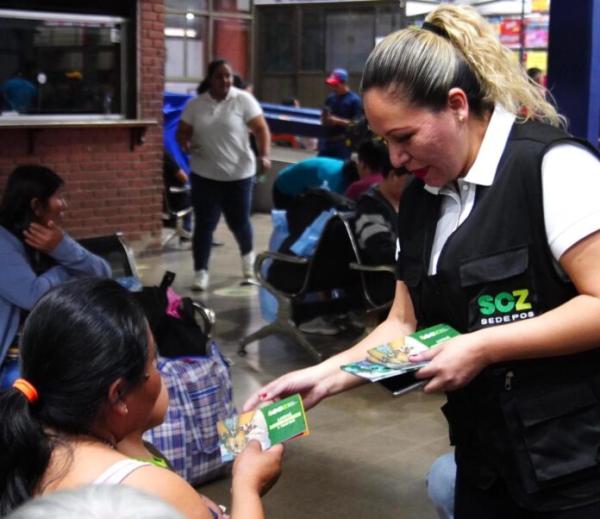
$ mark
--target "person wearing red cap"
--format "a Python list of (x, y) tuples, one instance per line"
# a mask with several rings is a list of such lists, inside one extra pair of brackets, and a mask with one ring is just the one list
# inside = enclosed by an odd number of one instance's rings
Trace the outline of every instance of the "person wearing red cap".
[(362, 116), (362, 103), (360, 97), (355, 93), (351, 91), (347, 84), (348, 78), (348, 72), (342, 68), (336, 68), (324, 81), (333, 90), (326, 98), (321, 120), (326, 129), (326, 136), (319, 143), (319, 156), (335, 157), (344, 160), (350, 159), (352, 149), (346, 144), (345, 128)]

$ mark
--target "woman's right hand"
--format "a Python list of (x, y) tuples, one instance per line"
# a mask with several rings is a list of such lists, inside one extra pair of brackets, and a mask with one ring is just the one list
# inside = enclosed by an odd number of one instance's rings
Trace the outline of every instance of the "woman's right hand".
[(31, 223), (29, 227), (23, 232), (25, 242), (31, 247), (47, 254), (51, 253), (62, 240), (64, 235), (62, 229), (55, 224), (51, 219), (46, 225), (44, 225), (37, 223)]
[(319, 403), (324, 398), (328, 395), (324, 382), (325, 376), (320, 369), (321, 364), (312, 367), (299, 370), (288, 373), (276, 379), (258, 390), (248, 398), (243, 407), (244, 412), (251, 411), (261, 404), (270, 402), (298, 393), (302, 396), (304, 408), (307, 410)]
[(281, 472), (281, 466), (284, 448), (282, 444), (275, 445), (262, 452), (260, 443), (253, 439), (236, 458), (234, 463), (232, 472), (233, 480), (232, 486), (234, 491), (238, 488), (255, 492), (259, 495), (264, 495), (276, 482)]

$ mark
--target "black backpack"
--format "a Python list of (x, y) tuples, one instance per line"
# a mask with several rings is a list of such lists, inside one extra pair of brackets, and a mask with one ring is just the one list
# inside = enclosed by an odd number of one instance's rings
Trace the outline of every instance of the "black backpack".
[(144, 287), (142, 291), (133, 293), (143, 308), (154, 336), (158, 351), (161, 356), (169, 358), (189, 355), (196, 356), (205, 356), (208, 338), (196, 321), (193, 301), (188, 297), (183, 297), (178, 311), (180, 318), (173, 317), (166, 312), (168, 303), (167, 290), (175, 277), (174, 273), (167, 271), (160, 285)]
[(311, 188), (296, 198), (287, 211), (287, 218), (289, 234), (280, 247), (279, 252), (291, 254), (290, 248), (300, 237), (306, 228), (324, 211), (331, 209), (335, 209), (340, 212), (345, 212), (354, 211), (355, 207), (355, 202), (347, 197), (335, 192), (320, 188)]
[[(340, 212), (352, 212), (355, 208), (355, 202), (349, 198), (335, 192), (320, 188), (312, 188), (296, 198), (287, 211), (287, 217), (289, 234), (279, 247), (278, 252), (294, 255), (290, 248), (300, 237), (306, 228), (324, 211), (335, 209)], [(267, 275), (267, 280), (280, 289), (285, 291), (292, 292), (298, 291), (302, 285), (305, 272), (305, 265), (293, 265), (275, 261), (270, 266)]]

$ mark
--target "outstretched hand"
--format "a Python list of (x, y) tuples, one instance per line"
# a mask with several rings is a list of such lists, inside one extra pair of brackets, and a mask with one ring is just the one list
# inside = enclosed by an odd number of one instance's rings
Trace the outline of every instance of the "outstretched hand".
[(409, 356), (411, 362), (422, 362), (431, 361), (426, 366), (417, 371), (416, 378), (421, 379), (430, 379), (424, 388), (425, 393), (449, 391), (461, 388), (467, 384), (489, 364), (489, 360), (485, 354), (485, 345), (481, 345), (474, 334), (465, 334), (447, 341), (420, 354)]
[(313, 367), (291, 372), (276, 379), (260, 389), (250, 396), (244, 404), (243, 409), (244, 412), (250, 411), (262, 404), (271, 402), (298, 393), (302, 396), (304, 408), (307, 410), (314, 406), (327, 396), (327, 391), (322, 383), (323, 377), (319, 375), (318, 366)]
[(46, 225), (44, 225), (37, 223), (31, 223), (30, 225), (23, 233), (25, 241), (31, 247), (47, 254), (51, 253), (62, 240), (64, 235), (62, 229), (55, 224), (53, 220), (49, 220)]

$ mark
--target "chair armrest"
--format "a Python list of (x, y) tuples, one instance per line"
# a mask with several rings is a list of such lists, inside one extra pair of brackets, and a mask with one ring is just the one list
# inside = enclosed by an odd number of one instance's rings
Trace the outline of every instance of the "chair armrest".
[(304, 265), (308, 263), (309, 259), (306, 257), (301, 257), (282, 253), (273, 251), (266, 251), (259, 254), (256, 259), (255, 268), (257, 264), (259, 268), (266, 259), (273, 259), (273, 260), (286, 262), (291, 264)]
[(194, 310), (197, 315), (199, 315), (202, 320), (204, 332), (209, 338), (216, 320), (215, 312), (211, 309), (195, 301), (193, 303)]
[(362, 273), (385, 273), (395, 275), (396, 271), (395, 266), (391, 265), (365, 265), (354, 262), (349, 264), (350, 269), (361, 273), (361, 281), (363, 293), (366, 301), (371, 308), (371, 311), (378, 311), (383, 310), (391, 306), (392, 301), (387, 302), (380, 304), (374, 301), (368, 285)]
[(190, 189), (189, 185), (184, 185), (186, 186), (170, 186), (168, 190), (169, 190), (169, 192), (174, 194), (185, 193), (190, 191)]
[(191, 206), (187, 208), (179, 211), (175, 211), (171, 214), (177, 218), (183, 218), (189, 214), (193, 209)]
[(353, 262), (349, 264), (351, 269), (363, 272), (387, 272), (393, 274), (396, 272), (395, 266), (391, 265), (375, 265), (373, 266), (369, 265), (365, 265)]
[(273, 251), (265, 251), (257, 255), (254, 265), (254, 272), (259, 284), (277, 296), (287, 298), (292, 298), (297, 296), (304, 292), (308, 278), (305, 277), (302, 287), (299, 291), (291, 293), (285, 292), (272, 285), (263, 275), (262, 270), (263, 263), (269, 259), (295, 265), (308, 265), (309, 261), (309, 258), (295, 256)]

